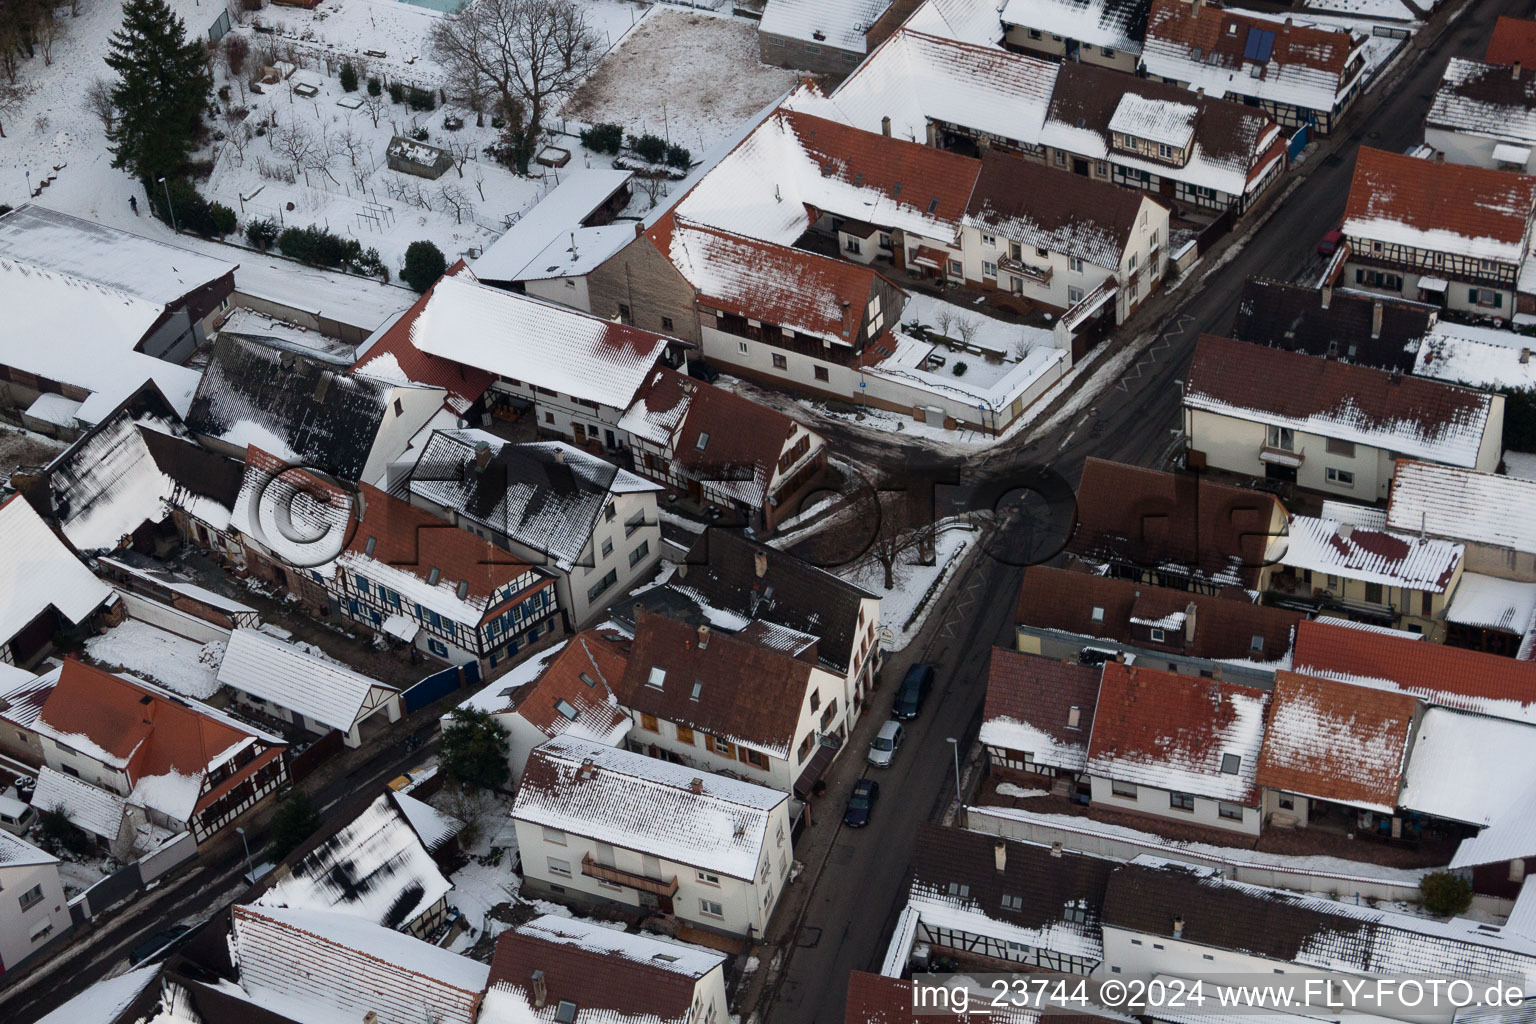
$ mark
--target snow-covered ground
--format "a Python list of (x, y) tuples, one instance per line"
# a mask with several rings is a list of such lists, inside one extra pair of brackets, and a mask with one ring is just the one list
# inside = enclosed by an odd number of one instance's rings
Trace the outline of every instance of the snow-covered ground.
[(1303, 6), (1310, 11), (1359, 15), (1364, 17), (1395, 21), (1416, 21), (1420, 14), (1401, 0), (1304, 0)]
[(798, 80), (800, 73), (761, 64), (755, 23), (702, 12), (685, 12), (659, 6), (635, 29), (567, 103), (561, 114), (583, 123), (618, 122), (630, 133), (654, 132), (690, 149), (695, 159), (731, 135), (749, 117), (790, 89)]
[[(886, 648), (895, 652), (905, 648), (921, 629), (936, 602), (937, 590), (942, 588), (958, 569), (971, 547), (980, 538), (980, 531), (960, 520), (940, 521), (933, 565), (915, 564), (916, 551), (903, 552), (897, 559), (893, 571), (894, 588), (885, 589), (884, 567), (874, 558), (836, 572), (839, 576), (879, 597), (881, 626), (892, 634)], [(923, 610), (914, 618), (920, 604)]]
[(129, 619), (104, 633), (87, 639), (85, 646), (86, 654), (97, 663), (155, 682), (182, 695), (200, 699), (211, 697), (218, 690), (217, 673), (226, 645), (222, 642), (202, 643), (179, 636), (142, 621)]
[[(904, 327), (915, 323), (928, 329), (986, 350), (1000, 353), (1015, 358), (1021, 350), (1042, 346), (1053, 347), (1053, 336), (1049, 330), (1005, 321), (991, 315), (981, 308), (967, 308), (915, 290), (903, 306), (900, 320)], [(965, 329), (972, 331), (970, 339), (962, 339)]]

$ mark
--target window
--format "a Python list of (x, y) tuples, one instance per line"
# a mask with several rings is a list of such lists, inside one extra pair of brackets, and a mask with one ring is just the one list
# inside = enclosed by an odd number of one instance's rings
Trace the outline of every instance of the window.
[(627, 324), (632, 323), (632, 315), (630, 307), (626, 304), (620, 302), (619, 307), (619, 315), (622, 322)]
[(567, 837), (566, 833), (560, 830), (547, 827), (543, 827), (542, 832), (544, 840), (549, 843), (563, 846), (567, 845)]
[(555, 422), (555, 418), (552, 412), (545, 412), (545, 423), (552, 426)]
[(1079, 730), (1081, 726), (1081, 707), (1073, 705), (1069, 709), (1067, 720), (1067, 729)]
[(880, 232), (878, 236), (878, 244), (880, 248), (890, 250), (893, 246), (891, 234), (886, 232)]
[(809, 755), (815, 744), (815, 738), (814, 734), (808, 734), (802, 742), (797, 752), (797, 763), (803, 763)]
[(550, 873), (562, 877), (568, 878), (572, 877), (570, 862), (563, 859), (552, 857), (547, 857), (547, 866)]
[(850, 236), (845, 240), (844, 251), (847, 253), (857, 255), (861, 253), (861, 241), (857, 238)]
[(628, 555), (628, 564), (632, 568), (639, 564), (648, 554), (649, 550), (648, 545), (648, 541), (643, 541)]
[(1112, 58), (1116, 55), (1116, 51), (1112, 48), (1107, 46), (1101, 48), (1102, 55), (1107, 58)]
[(1028, 37), (1032, 40), (1042, 40), (1042, 31), (1035, 29), (1028, 29)]
[(607, 573), (593, 586), (588, 589), (588, 597), (589, 601), (594, 601), (604, 592), (611, 587), (617, 582), (618, 575), (616, 569), (612, 569)]
[(743, 748), (741, 751), (742, 758), (750, 765), (761, 770), (768, 770), (769, 766), (769, 761), (766, 755), (764, 755), (757, 751)]
[(825, 382), (829, 380), (829, 372), (825, 366), (814, 366), (813, 373), (816, 380)]
[(701, 915), (708, 917), (719, 919), (723, 919), (724, 915), (722, 905), (716, 901), (703, 898), (699, 898), (699, 906)]
[(1133, 784), (1113, 780), (1111, 790), (1113, 796), (1121, 798), (1135, 800), (1137, 797), (1137, 787)]
[(679, 725), (675, 727), (677, 741), (681, 744), (690, 746), (694, 746), (694, 734), (692, 728)]
[(1084, 263), (1082, 259), (1077, 257), (1069, 257), (1069, 266), (1072, 271), (1077, 272), (1082, 272), (1084, 268)]
[(1250, 647), (1250, 652), (1257, 653), (1262, 653), (1264, 649), (1264, 636), (1257, 634), (1251, 636)]
[(1066, 907), (1065, 916), (1065, 920), (1070, 923), (1085, 924), (1088, 922), (1088, 912), (1086, 907), (1079, 902), (1074, 902)]
[(1228, 753), (1223, 754), (1221, 764), (1221, 772), (1224, 774), (1238, 774), (1241, 766), (1241, 756), (1236, 754)]
[(1328, 454), (1351, 458), (1355, 457), (1356, 452), (1354, 442), (1328, 438), (1325, 445), (1326, 450)]
[(646, 685), (659, 690), (664, 688), (664, 684), (666, 672), (663, 668), (653, 666), (650, 670)]
[(1085, 295), (1084, 291), (1081, 287), (1068, 285), (1068, 296), (1069, 304), (1075, 304), (1082, 301)]
[(1223, 802), (1218, 802), (1218, 814), (1221, 819), (1239, 821), (1243, 820), (1243, 813), (1244, 809), (1242, 806)]
[(1170, 793), (1170, 808), (1187, 811), (1194, 811), (1194, 799), (1193, 794), (1174, 792)]
[(1288, 795), (1279, 795), (1277, 802), (1279, 807), (1284, 810), (1295, 811), (1295, 800), (1294, 796)]
[(671, 317), (662, 316), (661, 321), (663, 330), (670, 331), (674, 329), (674, 323)]
[(1059, 166), (1065, 166), (1067, 162), (1067, 154), (1063, 151), (1057, 151), (1056, 156), (1056, 164)]
[(604, 520), (611, 523), (616, 517), (616, 506), (611, 502), (604, 507)]
[(1328, 467), (1326, 471), (1326, 477), (1328, 482), (1342, 486), (1348, 486), (1352, 487), (1354, 483), (1354, 473), (1351, 471), (1341, 470), (1334, 467)]
[(726, 758), (735, 758), (735, 747), (730, 742), (722, 740), (706, 735), (705, 742), (706, 748)]
[(1164, 643), (1166, 635), (1164, 630), (1160, 628), (1150, 628), (1150, 640), (1155, 643)]
[(356, 584), (359, 592), (366, 595), (370, 594), (370, 585), (368, 580), (359, 574), (356, 578)]
[(1095, 172), (1098, 176), (1102, 177), (1106, 176), (1108, 172), (1106, 161), (1095, 161)]
[(1483, 307), (1502, 308), (1502, 293), (1489, 289), (1471, 288), (1469, 292), (1469, 302)]
[(39, 883), (20, 895), (19, 900), (20, 908), (24, 911), (39, 903), (43, 900), (43, 893), (41, 885)]
[(821, 48), (816, 45), (807, 43), (805, 47), (805, 51), (810, 54), (821, 54)]
[(555, 703), (555, 708), (558, 712), (569, 720), (574, 721), (578, 716), (577, 710), (567, 701), (563, 699), (558, 699)]
[(1009, 911), (1021, 911), (1023, 907), (1023, 901), (1020, 896), (1008, 894), (1004, 894), (1001, 899), (1001, 903), (1002, 909)]
[(1100, 606), (1094, 606), (1092, 609), (1092, 621), (1098, 623), (1103, 623), (1105, 614), (1104, 607)]
[(696, 874), (697, 880), (701, 883), (718, 887), (720, 884), (720, 877), (716, 874), (697, 869)]
[(749, 349), (748, 343), (745, 341), (738, 341), (738, 349), (739, 353), (744, 354), (748, 353)]
[(660, 733), (656, 717), (646, 713), (641, 713), (640, 718), (640, 724), (642, 729), (654, 733)]
[(1381, 583), (1365, 583), (1365, 600), (1370, 603), (1377, 604), (1381, 604), (1383, 599), (1383, 589)]
[(995, 279), (998, 274), (998, 268), (996, 262), (987, 261), (983, 261), (983, 277)]
[(970, 889), (968, 884), (953, 882), (947, 884), (947, 892), (950, 897), (962, 899), (968, 899), (970, 896)]
[(601, 545), (601, 557), (606, 558), (612, 555), (614, 548), (612, 539), (605, 539)]
[(1157, 147), (1158, 156), (1163, 159), (1173, 159), (1175, 155), (1175, 150), (1169, 145), (1159, 143)]
[(958, 277), (963, 276), (963, 266), (961, 262), (956, 260), (950, 260), (948, 263), (948, 270), (950, 275)]
[(429, 638), (427, 644), (429, 651), (439, 657), (446, 658), (448, 655), (448, 650), (446, 646), (435, 638)]
[(774, 368), (782, 370), (787, 369), (787, 360), (785, 356), (781, 354), (776, 353), (772, 355), (772, 364)]
[(1523, 882), (1525, 874), (1525, 861), (1521, 858), (1510, 860), (1509, 865), (1508, 877), (1510, 882)]
[(1294, 434), (1293, 429), (1272, 425), (1267, 428), (1266, 447), (1289, 451), (1294, 451)]

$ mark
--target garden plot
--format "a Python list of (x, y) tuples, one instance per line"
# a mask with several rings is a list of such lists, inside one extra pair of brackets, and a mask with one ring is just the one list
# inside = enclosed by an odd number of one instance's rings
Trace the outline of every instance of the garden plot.
[(800, 79), (797, 72), (760, 64), (756, 29), (753, 23), (712, 15), (657, 8), (634, 29), (562, 108), (562, 116), (588, 124), (617, 122), (634, 136), (649, 132), (691, 149), (696, 158), (733, 134), (743, 122), (790, 89)]

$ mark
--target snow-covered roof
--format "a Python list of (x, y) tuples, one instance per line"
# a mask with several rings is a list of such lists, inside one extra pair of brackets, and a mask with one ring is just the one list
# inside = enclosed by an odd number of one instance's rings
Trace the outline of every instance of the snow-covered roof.
[[(59, 862), (59, 858), (34, 846), (20, 837), (0, 829), (0, 868), (54, 864)], [(8, 798), (0, 798), (15, 804), (18, 810), (27, 806), (18, 801), (12, 801)]]
[(1536, 781), (1513, 790), (1511, 798), (1505, 807), (1491, 816), (1485, 829), (1461, 842), (1449, 865), (1451, 869), (1456, 869), (1529, 857), (1536, 853)]
[(489, 966), (353, 915), (328, 911), (236, 905), (233, 909), (232, 954), (240, 969), (240, 983), (256, 1000), (306, 1024), (332, 1024), (339, 1021), (360, 1022), (372, 1011), (378, 1024), (417, 1024), (429, 1020), (442, 1024), (474, 1024), (489, 974)]
[(1462, 545), (1447, 541), (1358, 527), (1329, 518), (1291, 515), (1286, 534), (1276, 538), (1270, 550), (1271, 560), (1291, 568), (1372, 583), (1442, 594), (1451, 583), (1466, 551)]
[(1299, 353), (1206, 335), (1198, 341), (1183, 401), (1185, 407), (1383, 449), (1405, 458), (1424, 458), (1454, 466), (1475, 467), (1489, 423), (1493, 398), (1485, 393)]
[[(601, 168), (578, 168), (564, 172), (563, 180), (491, 244), (471, 266), (475, 276), (485, 281), (510, 282), (561, 276), (579, 276), (589, 272), (634, 238), (633, 221), (587, 227), (582, 223), (629, 183), (633, 172)], [(575, 237), (575, 247), (572, 251), (572, 233)]]
[(1511, 331), (1439, 320), (1420, 343), (1413, 371), (1416, 375), (1474, 387), (1528, 389), (1536, 386), (1536, 340)]
[(672, 942), (659, 937), (616, 930), (585, 919), (545, 914), (516, 928), (518, 934), (536, 937), (548, 943), (609, 955), (647, 965), (653, 969), (700, 979), (725, 962), (726, 958), (715, 950)]
[(907, 29), (978, 46), (1000, 47), (1003, 35), (1003, 26), (997, 12), (997, 0), (926, 0), (913, 13), (904, 24)]
[(1536, 77), (1529, 73), (1522, 74), (1512, 68), (1461, 57), (1451, 57), (1426, 118), (1426, 126), (1528, 145), (1536, 142)]
[(1194, 104), (1160, 102), (1145, 98), (1134, 93), (1126, 93), (1117, 105), (1108, 125), (1111, 131), (1182, 149), (1192, 140), (1199, 111)]
[(607, 745), (618, 745), (633, 726), (628, 713), (619, 706), (615, 691), (625, 671), (628, 653), (627, 638), (604, 626), (585, 630), (568, 641), (561, 641), (520, 663), (460, 705), (500, 715), (515, 714), (550, 738), (565, 735), (592, 740)]
[[(485, 432), (472, 430), (435, 431), (425, 445), (408, 482), (411, 494), (435, 505), (450, 509), (501, 536), (548, 555), (555, 566), (570, 572), (591, 542), (599, 518), (612, 496), (660, 490), (660, 486), (566, 443), (556, 441), (515, 444)], [(477, 450), (484, 444), (490, 456), (484, 467), (477, 466)]]
[(130, 295), (154, 305), (159, 310), (237, 270), (237, 264), (30, 203), (0, 217), (0, 259), (12, 260)]
[(387, 700), (396, 690), (329, 660), (317, 657), (257, 629), (241, 628), (233, 631), (218, 671), (218, 683), (271, 702), (314, 721), (347, 733), (372, 708), (367, 706), (372, 698), (375, 703)]
[(51, 606), (72, 623), (79, 624), (113, 594), (110, 587), (95, 577), (48, 527), (21, 495), (14, 495), (0, 504), (0, 643), (6, 643)]
[(243, 306), (237, 306), (229, 312), (218, 326), (218, 334), (233, 334), (259, 341), (273, 347), (282, 348), (344, 367), (356, 358), (358, 346), (323, 334), (311, 328), (284, 320), (272, 313)]
[(465, 828), (466, 823), (405, 792), (391, 792), (389, 795), (428, 851), (435, 851)]
[(787, 793), (588, 741), (560, 736), (534, 749), (527, 763), (512, 814), (515, 819), (565, 831), (671, 861), (749, 881), (754, 880), (762, 853), (771, 838), (768, 833), (771, 814), (789, 799)]
[(40, 771), (31, 799), (32, 805), (42, 811), (63, 809), (71, 822), (81, 829), (112, 842), (118, 840), (127, 804), (122, 796), (92, 785), (80, 779), (57, 771), (45, 765)]
[(1445, 611), (1446, 621), (1471, 626), (1523, 634), (1531, 629), (1536, 613), (1536, 583), (1520, 582), (1464, 571)]
[(642, 381), (663, 353), (668, 342), (666, 337), (491, 287), (461, 275), (440, 280), (411, 327), (410, 340), (419, 350), (559, 393), (620, 409), (628, 407)]
[(1409, 754), (1399, 805), (1408, 810), (1483, 827), (1497, 818), (1520, 792), (1519, 783), (1536, 777), (1536, 726), (1443, 708), (1430, 708), (1424, 713)]
[(392, 929), (406, 930), (452, 890), (452, 884), (441, 873), (421, 838), (390, 792), (377, 797), (358, 817), (335, 832), (285, 871), (256, 901), (256, 906), (315, 911), (335, 911)]
[(758, 27), (761, 33), (782, 36), (828, 47), (863, 54), (866, 49), (865, 33), (891, 4), (892, 0), (769, 0)]
[(1536, 552), (1536, 518), (1529, 513), (1536, 504), (1536, 482), (1442, 465), (1401, 460), (1397, 463), (1388, 508), (1388, 525), (1396, 530), (1444, 537), (1528, 553)]
[(155, 963), (128, 971), (120, 975), (96, 982), (36, 1022), (36, 1024), (108, 1024), (116, 1020), (160, 974), (161, 966)]
[(1088, 0), (1084, 3), (1071, 0), (1007, 0), (1000, 13), (1004, 24), (1021, 26), (1088, 44), (1136, 54), (1141, 51), (1141, 39), (1144, 34), (1149, 0)]
[(1257, 802), (1256, 769), (1270, 694), (1252, 687), (1107, 662), (1104, 668), (1089, 744), (1087, 775), (1251, 805)]
[(1035, 763), (1080, 773), (1087, 763), (1087, 747), (1095, 709), (1100, 671), (1096, 669), (994, 647), (991, 656), (983, 721), (979, 732), (982, 744), (1030, 754)]

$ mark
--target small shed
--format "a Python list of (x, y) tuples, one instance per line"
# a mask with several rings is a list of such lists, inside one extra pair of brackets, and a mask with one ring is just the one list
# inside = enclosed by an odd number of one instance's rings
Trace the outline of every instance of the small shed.
[(453, 165), (453, 158), (449, 152), (441, 148), (400, 136), (393, 136), (387, 150), (387, 162), (389, 167), (394, 170), (430, 179), (437, 179)]

